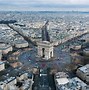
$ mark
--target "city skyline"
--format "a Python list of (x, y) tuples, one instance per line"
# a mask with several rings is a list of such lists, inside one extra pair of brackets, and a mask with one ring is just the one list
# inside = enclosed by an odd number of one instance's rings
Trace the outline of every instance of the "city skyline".
[(89, 1), (87, 0), (12, 0), (14, 1), (10, 0), (0, 0), (0, 10), (3, 11), (89, 11)]
[[(82, 9), (83, 11), (84, 7), (87, 11), (88, 7), (88, 2), (83, 4), (83, 2), (80, 3), (76, 1), (76, 2), (70, 1), (72, 2), (67, 2), (67, 0), (62, 1), (58, 2), (58, 0), (52, 1), (54, 0), (49, 0), (49, 2), (42, 0), (37, 1), (37, 0), (29, 2), (28, 1), (28, 0), (22, 2), (22, 0), (18, 0), (18, 1), (13, 0), (13, 3), (11, 0), (7, 1), (3, 0), (6, 2), (1, 1), (2, 11), (0, 11), (0, 90), (89, 90), (89, 11), (84, 12), (82, 11), (69, 11), (67, 10), (72, 10), (75, 6), (74, 10), (78, 10), (78, 8)], [(66, 11), (63, 11), (63, 7)], [(56, 11), (60, 9), (62, 11)], [(45, 11), (47, 10), (52, 10), (50, 11)], [(9, 10), (14, 10), (12, 11), (8, 11)], [(37, 10), (41, 10), (42, 11), (37, 11)], [(62, 3), (65, 2), (64, 4)]]

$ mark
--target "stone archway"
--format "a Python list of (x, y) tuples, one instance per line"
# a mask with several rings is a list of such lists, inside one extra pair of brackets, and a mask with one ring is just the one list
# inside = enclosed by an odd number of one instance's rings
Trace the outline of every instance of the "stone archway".
[(45, 48), (42, 48), (42, 57), (45, 58)]

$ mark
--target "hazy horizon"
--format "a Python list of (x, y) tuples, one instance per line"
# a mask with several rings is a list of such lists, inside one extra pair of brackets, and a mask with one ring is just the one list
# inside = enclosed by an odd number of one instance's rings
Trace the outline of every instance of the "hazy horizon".
[(87, 0), (0, 0), (0, 11), (89, 11), (89, 1)]

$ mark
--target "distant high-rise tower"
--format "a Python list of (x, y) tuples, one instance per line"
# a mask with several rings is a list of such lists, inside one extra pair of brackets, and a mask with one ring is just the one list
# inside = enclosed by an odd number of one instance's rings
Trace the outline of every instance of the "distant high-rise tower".
[(50, 39), (48, 31), (47, 32), (48, 20), (42, 28), (42, 41), (38, 42), (38, 55), (43, 58), (47, 60), (53, 57), (53, 44), (54, 43), (50, 42)]

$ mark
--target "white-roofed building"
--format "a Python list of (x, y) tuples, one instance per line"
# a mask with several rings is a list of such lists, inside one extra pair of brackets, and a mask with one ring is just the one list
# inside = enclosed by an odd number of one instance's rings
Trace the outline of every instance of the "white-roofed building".
[(76, 72), (78, 76), (79, 77), (83, 80), (89, 83), (89, 64), (86, 65), (82, 67), (78, 68), (77, 72)]
[(68, 83), (70, 81), (66, 78), (60, 78), (55, 80), (57, 81), (59, 85), (63, 85)]
[[(2, 90), (16, 90), (16, 87), (14, 86), (16, 83), (16, 78), (15, 77), (11, 77), (5, 80), (0, 82), (0, 87)], [(14, 89), (12, 89), (12, 88), (13, 88)]]
[(87, 90), (87, 84), (86, 84), (78, 78), (76, 77), (72, 78), (68, 78), (70, 77), (64, 72), (57, 72), (59, 73), (55, 74), (55, 78), (56, 90)]

